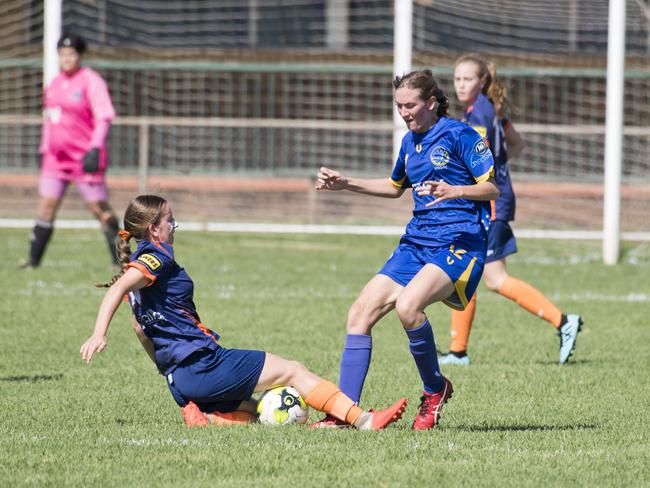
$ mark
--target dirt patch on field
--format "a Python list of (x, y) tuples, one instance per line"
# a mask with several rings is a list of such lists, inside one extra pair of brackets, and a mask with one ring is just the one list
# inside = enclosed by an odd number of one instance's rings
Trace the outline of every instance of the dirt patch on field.
[[(152, 176), (148, 182), (148, 190), (163, 195), (172, 201), (179, 220), (208, 221), (232, 221), (323, 224), (330, 223), (404, 225), (410, 216), (412, 202), (408, 193), (398, 200), (367, 197), (346, 192), (317, 192), (309, 179), (275, 178), (222, 178), (210, 175), (200, 176)], [(517, 198), (517, 226), (522, 228), (598, 230), (602, 227), (603, 203), (603, 185), (591, 184), (526, 182), (514, 184)], [(38, 175), (0, 174), (0, 218), (34, 218), (38, 195)], [(625, 231), (650, 231), (650, 185), (625, 185), (622, 189), (621, 216), (621, 229)], [(108, 182), (113, 206), (120, 215), (132, 197), (139, 193), (137, 177), (128, 176), (108, 176)], [(76, 189), (71, 187), (59, 213), (61, 218), (90, 218)]]

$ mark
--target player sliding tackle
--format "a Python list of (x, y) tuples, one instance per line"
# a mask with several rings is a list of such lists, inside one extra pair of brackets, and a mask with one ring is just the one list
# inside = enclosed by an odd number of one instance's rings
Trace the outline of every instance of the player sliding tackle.
[[(80, 352), (83, 360), (89, 363), (95, 353), (103, 351), (107, 344), (106, 333), (113, 315), (127, 293), (136, 320), (141, 326), (139, 337), (154, 360), (161, 374), (166, 376), (171, 394), (181, 407), (188, 426), (201, 426), (210, 424), (247, 423), (254, 420), (254, 404), (251, 400), (252, 393), (266, 390), (276, 385), (289, 385), (294, 387), (311, 407), (324, 412), (339, 421), (362, 430), (381, 430), (401, 417), (407, 404), (404, 397), (385, 410), (367, 411), (360, 408), (334, 384), (319, 377), (300, 363), (261, 351), (222, 348), (218, 343), (219, 335), (201, 323), (193, 301), (193, 280), (175, 260), (173, 246), (176, 225), (169, 202), (155, 195), (141, 195), (130, 203), (124, 215), (124, 230), (120, 232), (119, 258), (124, 269), (105, 285), (109, 288), (100, 305), (93, 334), (81, 347)], [(136, 251), (131, 252), (130, 241), (133, 237), (137, 243)]]

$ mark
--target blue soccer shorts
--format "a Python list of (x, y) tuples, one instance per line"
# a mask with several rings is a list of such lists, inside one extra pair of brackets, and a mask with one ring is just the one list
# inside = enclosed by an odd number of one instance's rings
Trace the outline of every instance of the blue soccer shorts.
[(454, 244), (437, 248), (422, 246), (408, 242), (402, 242), (396, 249), (391, 257), (378, 273), (387, 276), (400, 285), (406, 286), (419, 271), (427, 264), (435, 265), (444, 271), (452, 281), (455, 291), (448, 297), (442, 301), (452, 309), (463, 310), (473, 295), (478, 285), (483, 272), (485, 257), (485, 249), (484, 244), (473, 241), (458, 240)]
[(181, 408), (192, 400), (203, 411), (209, 413), (216, 411), (223, 412), (236, 411), (242, 401), (249, 400), (254, 392), (259, 380), (265, 360), (266, 353), (262, 351), (251, 350), (229, 349), (220, 347), (215, 350), (205, 348), (197, 351), (185, 360), (171, 373), (167, 376), (168, 385), (173, 397)]
[(516, 239), (508, 222), (504, 220), (496, 220), (491, 222), (488, 232), (488, 243), (486, 259), (486, 263), (497, 261), (517, 252)]

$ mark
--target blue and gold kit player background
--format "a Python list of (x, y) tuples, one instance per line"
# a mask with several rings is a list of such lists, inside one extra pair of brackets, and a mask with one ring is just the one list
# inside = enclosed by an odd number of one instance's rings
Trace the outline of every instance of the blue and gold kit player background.
[(492, 227), (488, 236), (488, 248), (486, 262), (498, 260), (517, 252), (516, 241), (510, 227), (507, 223), (514, 220), (515, 216), (516, 200), (509, 172), (508, 157), (508, 149), (505, 134), (505, 128), (510, 122), (506, 119), (499, 119), (494, 106), (484, 94), (480, 93), (472, 105), (466, 108), (463, 120), (473, 127), (481, 136), (486, 138), (493, 154), (495, 166), (495, 181), (501, 194), (492, 204)]
[[(475, 291), (483, 271), (487, 241), (487, 229), (490, 218), (490, 206), (488, 201), (479, 201), (460, 198), (442, 201), (427, 207), (435, 198), (431, 196), (420, 196), (413, 190), (414, 207), (412, 220), (408, 223), (398, 247), (379, 273), (389, 277), (402, 286), (406, 286), (422, 267), (429, 263), (440, 267), (454, 283), (455, 293), (443, 302), (454, 309), (463, 309)], [(399, 189), (416, 188), (426, 181), (442, 181), (455, 186), (471, 185), (488, 180), (493, 174), (495, 162), (486, 142), (473, 128), (462, 122), (443, 116), (427, 131), (419, 134), (411, 131), (403, 138), (399, 155), (390, 178), (392, 184)]]

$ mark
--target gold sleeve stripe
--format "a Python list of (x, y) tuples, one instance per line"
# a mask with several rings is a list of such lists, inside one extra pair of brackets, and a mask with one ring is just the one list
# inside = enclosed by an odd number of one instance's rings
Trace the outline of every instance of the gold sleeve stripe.
[(485, 173), (479, 177), (475, 177), (475, 181), (478, 183), (483, 182), (488, 180), (489, 178), (494, 176), (494, 166), (491, 166), (489, 170)]
[(397, 181), (396, 181), (391, 178), (389, 178), (390, 183), (395, 187), (398, 189), (402, 189), (402, 186), (406, 177), (405, 177)]
[(483, 126), (472, 126), (475, 131), (483, 138), (485, 138), (487, 135), (487, 128)]

